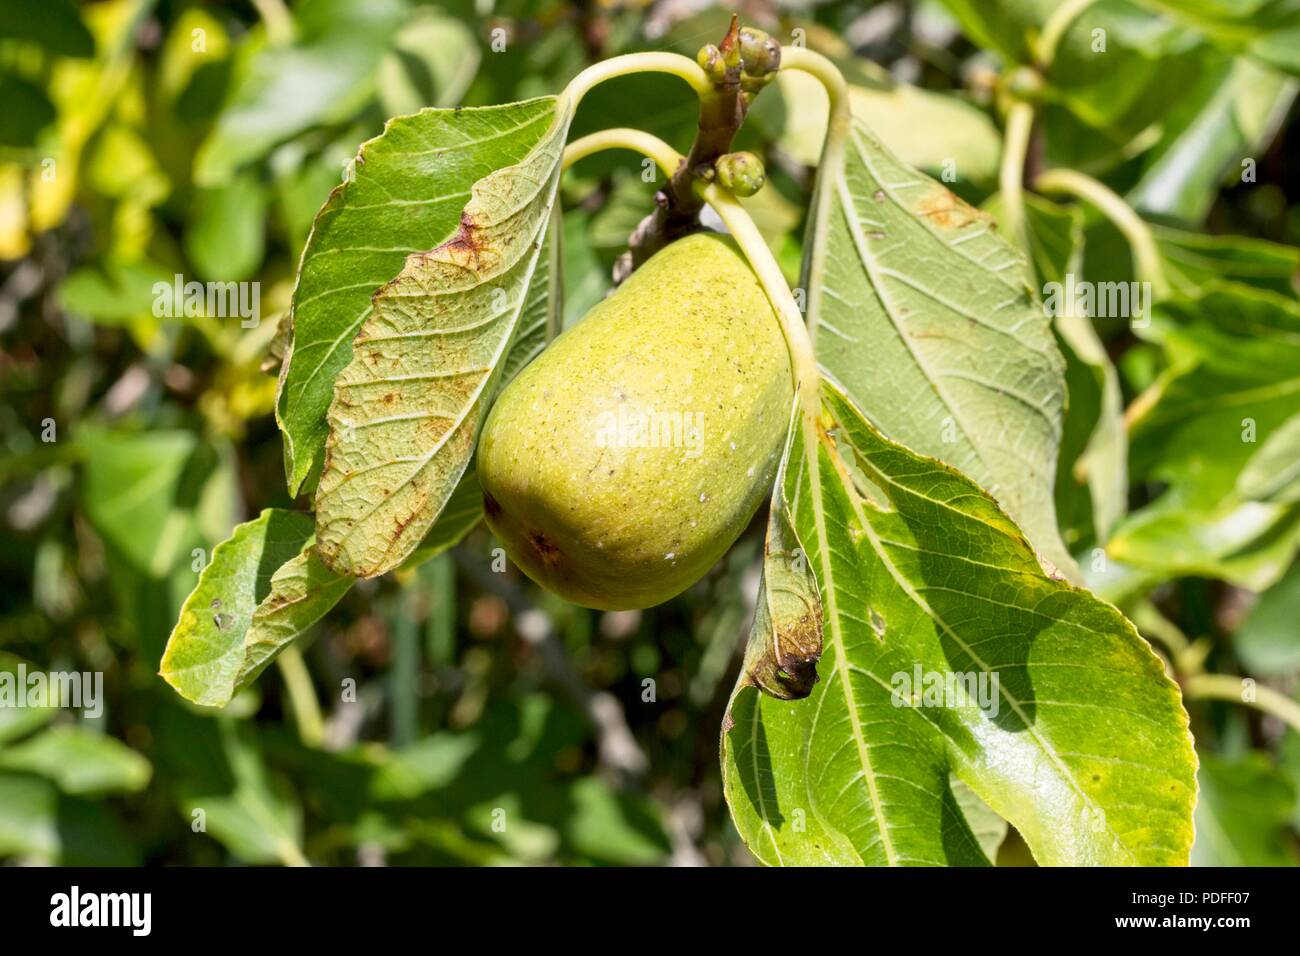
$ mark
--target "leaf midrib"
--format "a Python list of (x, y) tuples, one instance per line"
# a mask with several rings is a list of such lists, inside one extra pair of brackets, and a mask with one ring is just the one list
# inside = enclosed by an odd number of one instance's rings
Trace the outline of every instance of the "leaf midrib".
[[(888, 865), (897, 865), (898, 858), (892, 842), (878, 791), (874, 770), (856, 708), (856, 699), (852, 689), (846, 651), (842, 636), (834, 574), (831, 567), (829, 537), (827, 533), (820, 484), (819, 451), (822, 446), (821, 435), (804, 436), (805, 457), (810, 469), (810, 494), (813, 500), (813, 512), (818, 541), (818, 552), (827, 594), (828, 632), (836, 649), (835, 666), (847, 710), (854, 739), (882, 845)], [(820, 696), (813, 724), (814, 729), (827, 695)], [(805, 770), (811, 749), (805, 748)], [(836, 460), (834, 450), (828, 447), (832, 460)], [(805, 780), (811, 780), (811, 774), (805, 773)]]

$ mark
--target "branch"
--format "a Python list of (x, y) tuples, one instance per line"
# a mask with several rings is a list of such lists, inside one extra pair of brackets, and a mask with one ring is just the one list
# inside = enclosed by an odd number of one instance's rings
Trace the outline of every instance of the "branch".
[(753, 98), (774, 76), (781, 62), (781, 46), (763, 32), (750, 28), (740, 29), (738, 17), (733, 14), (728, 32), (719, 45), (702, 48), (697, 59), (713, 85), (701, 95), (696, 139), (684, 160), (673, 170), (665, 187), (656, 193), (654, 211), (642, 220), (629, 238), (629, 249), (615, 265), (614, 282), (621, 282), (656, 252), (673, 241), (699, 229), (699, 214), (704, 205), (695, 184), (713, 181), (715, 163), (731, 150), (731, 145), (744, 120)]

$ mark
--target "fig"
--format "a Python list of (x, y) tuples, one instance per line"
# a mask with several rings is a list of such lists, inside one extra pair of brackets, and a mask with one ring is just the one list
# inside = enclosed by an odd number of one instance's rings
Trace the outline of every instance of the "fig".
[(793, 384), (787, 352), (776, 316), (754, 273), (729, 237), (697, 232), (672, 243), (646, 261), (622, 286), (561, 335), (501, 391), (485, 422), (477, 452), (477, 474), (483, 490), (486, 521), (511, 558), (533, 581), (572, 603), (603, 610), (642, 609), (670, 599), (701, 578), (735, 541), (771, 490), (788, 423)]

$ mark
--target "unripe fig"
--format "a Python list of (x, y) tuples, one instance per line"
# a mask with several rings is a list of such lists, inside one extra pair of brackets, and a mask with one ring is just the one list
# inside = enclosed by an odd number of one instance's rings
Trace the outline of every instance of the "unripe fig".
[(756, 277), (729, 237), (700, 232), (674, 242), (650, 258), (619, 289), (558, 338), (501, 392), (484, 425), (477, 453), (477, 474), (483, 490), (486, 520), (512, 560), (535, 582), (573, 603), (605, 610), (644, 608), (668, 600), (698, 580), (732, 545), (770, 491), (788, 423), (792, 386), (788, 356), (778, 322)]
[(752, 152), (742, 151), (721, 155), (715, 163), (718, 184), (738, 196), (747, 197), (756, 194), (765, 183), (765, 170), (762, 160)]

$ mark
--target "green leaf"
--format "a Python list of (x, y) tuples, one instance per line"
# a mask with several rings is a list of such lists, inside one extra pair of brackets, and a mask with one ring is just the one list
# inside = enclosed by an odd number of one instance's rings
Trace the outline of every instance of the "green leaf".
[(1198, 866), (1295, 866), (1297, 861), (1284, 848), (1289, 821), (1296, 803), (1296, 793), (1288, 781), (1271, 765), (1267, 756), (1260, 753), (1249, 753), (1238, 760), (1230, 760), (1210, 755), (1203, 756), (1198, 777), (1200, 797), (1196, 813), (1196, 840), (1192, 852), (1192, 864)]
[(1300, 634), (1295, 623), (1300, 620), (1300, 562), (1293, 565), (1283, 578), (1259, 596), (1258, 601), (1234, 634), (1232, 640), (1235, 652), (1249, 672), (1260, 677), (1283, 677), (1300, 670)]
[[(284, 648), (302, 636), (326, 614), (356, 582), (351, 576), (337, 574), (324, 565), (316, 551), (311, 516), (268, 508), (258, 519), (236, 528), (230, 540), (219, 545), (182, 611), (163, 658), (162, 674), (185, 699), (209, 706), (226, 706), (236, 693), (250, 686)], [(402, 567), (410, 569), (456, 545), (482, 518), (482, 494), (472, 470), (465, 475), (436, 524)]]
[(245, 643), (256, 608), (271, 592), (273, 575), (300, 552), (312, 532), (311, 516), (277, 509), (267, 509), (256, 519), (238, 526), (230, 538), (215, 547), (209, 565), (202, 570), (197, 586), (185, 602), (162, 659), (160, 675), (186, 699), (208, 706), (224, 706), (232, 698), (247, 653)]
[(1252, 237), (1207, 235), (1159, 226), (1151, 226), (1169, 279), (1176, 290), (1191, 296), (1216, 281), (1232, 281), (1287, 295), (1295, 295), (1300, 277), (1300, 249)]
[(1167, 111), (1161, 122), (1163, 136), (1142, 158), (1142, 175), (1127, 196), (1129, 203), (1145, 213), (1175, 217), (1187, 222), (1203, 222), (1227, 176), (1239, 179), (1243, 169), (1238, 165), (1245, 156), (1257, 156), (1268, 144), (1295, 97), (1295, 83), (1248, 60), (1224, 58), (1208, 62), (1201, 78), (1190, 88), (1166, 99)]
[(109, 261), (101, 267), (84, 266), (71, 273), (58, 286), (58, 296), (61, 306), (71, 312), (103, 324), (119, 324), (129, 320), (151, 315), (158, 298), (153, 288), (160, 282), (171, 288), (175, 275), (150, 262), (125, 262)]
[[(990, 220), (939, 184), (896, 160), (859, 120), (854, 122), (842, 170), (822, 168), (817, 188), (831, 191), (829, 221), (815, 223), (804, 265), (809, 315), (819, 362), (883, 431), (914, 449), (946, 460), (987, 488), (1022, 526), (1046, 559), (1069, 574), (1078, 573), (1058, 534), (1052, 493), (1064, 400), (1064, 363), (1052, 337), (1049, 319), (1026, 287), (1022, 257), (994, 231)], [(806, 274), (824, 247), (825, 261), (821, 274)]]
[(1192, 122), (1176, 108), (1197, 92), (1209, 95), (1209, 78), (1227, 66), (1227, 57), (1203, 44), (1192, 31), (1124, 2), (1097, 3), (1080, 13), (1065, 34), (1048, 75), (1043, 124), (1046, 163), (1099, 172), (1120, 165), (1135, 154), (1157, 145)]
[(203, 827), (192, 840), (215, 839), (238, 858), (248, 863), (279, 863), (298, 866), (306, 862), (302, 849), (302, 810), (295, 792), (285, 779), (271, 774), (252, 737), (253, 728), (228, 716), (203, 717), (177, 707), (159, 729), (159, 735), (169, 753), (176, 785), (177, 803), (188, 827), (201, 820)]
[(459, 105), (477, 71), (481, 58), (480, 44), (468, 26), (459, 20), (430, 8), (416, 9), (408, 22), (394, 35), (392, 48), (380, 64), (378, 79), (379, 98), (387, 115), (412, 114), (427, 106), (452, 107)]
[(1242, 498), (1257, 501), (1288, 503), (1300, 502), (1300, 411), (1268, 435), (1257, 452), (1249, 459), (1237, 480), (1236, 491)]
[(30, 774), (0, 772), (0, 857), (32, 858), (44, 863), (71, 866), (139, 866), (138, 853), (116, 819), (100, 803), (61, 794), (53, 782)]
[(79, 727), (53, 727), (19, 744), (0, 748), (0, 769), (34, 773), (54, 781), (63, 793), (88, 795), (139, 792), (148, 784), (152, 769), (147, 759), (117, 739)]
[[(821, 680), (808, 700), (788, 703), (742, 689), (733, 702), (734, 725), (723, 739), (724, 787), (738, 831), (764, 863), (979, 864), (987, 860), (948, 781), (951, 773), (1019, 831), (1041, 865), (1185, 864), (1192, 840), (1195, 758), (1180, 695), (1151, 650), (1113, 606), (1043, 572), (1026, 540), (990, 497), (962, 474), (883, 438), (836, 387), (826, 384), (823, 398), (832, 423), (819, 448), (821, 481), (808, 491), (822, 506), (796, 510), (796, 523), (822, 592), (827, 618)], [(959, 678), (971, 695), (934, 696), (938, 680), (952, 687)]]
[(317, 549), (325, 563), (340, 573), (369, 578), (396, 567), (412, 552), (436, 519), (468, 465), (480, 425), (505, 368), (505, 361), (520, 326), (546, 309), (550, 293), (548, 240), (568, 116), (554, 111), (555, 100), (547, 100), (553, 120), (545, 136), (521, 162), (494, 170), (475, 184), (456, 233), (431, 251), (411, 256), (400, 275), (378, 292), (353, 345), (351, 360), (335, 380), (325, 463), (317, 491)]
[(454, 110), (425, 110), (413, 116), (390, 120), (382, 136), (363, 144), (345, 182), (333, 191), (318, 215), (302, 259), (293, 298), (294, 338), (281, 378), (276, 414), (285, 440), (286, 470), (290, 493), (297, 494), (322, 457), (328, 428), (326, 418), (336, 377), (351, 360), (353, 339), (372, 312), (371, 295), (401, 271), (408, 255), (429, 251), (456, 233), (473, 185), (488, 172), (520, 162), (546, 137), (555, 117), (555, 99), (542, 98), (507, 106)]
[(25, 148), (36, 147), (40, 133), (56, 119), (56, 111), (45, 92), (41, 87), (19, 76), (0, 69), (0, 102), (5, 103), (5, 110), (0, 115), (0, 146)]
[(222, 450), (200, 444), (194, 432), (159, 430), (142, 434), (82, 425), (75, 437), (85, 459), (80, 490), (85, 512), (98, 532), (137, 570), (153, 578), (163, 577), (183, 559), (189, 560), (194, 546), (204, 547), (228, 530), (236, 493), (230, 461)]
[(40, 44), (53, 54), (81, 58), (93, 57), (95, 50), (95, 40), (82, 21), (78, 6), (70, 0), (53, 0), (42, 4), (37, 16), (26, 0), (0, 0), (0, 35), (7, 40), (30, 40)]
[(1136, 0), (1154, 11), (1190, 26), (1203, 34), (1212, 42), (1231, 52), (1247, 55), (1300, 77), (1300, 8), (1291, 0), (1248, 0), (1242, 3), (1231, 0)]
[(192, 218), (185, 232), (186, 253), (200, 275), (211, 280), (225, 282), (243, 281), (255, 274), (263, 260), (266, 225), (267, 194), (256, 174), (241, 174), (215, 189), (201, 191), (195, 200)]
[(352, 586), (354, 579), (334, 573), (321, 562), (314, 546), (315, 537), (309, 535), (298, 553), (280, 566), (270, 578), (268, 591), (254, 610), (242, 643), (242, 651), (230, 696), (249, 686), (282, 650), (301, 636), (330, 610)]
[(349, 117), (372, 95), (376, 70), (390, 39), (408, 10), (402, 0), (307, 0), (296, 9), (297, 37), (290, 45), (255, 48), (215, 126), (195, 156), (194, 181), (198, 186), (211, 187), (226, 183), (238, 169), (268, 153), (275, 145), (313, 126)]
[[(1248, 465), (1273, 442), (1287, 442), (1286, 433), (1275, 437), (1300, 410), (1300, 302), (1273, 293), (1229, 283), (1212, 285), (1197, 296), (1172, 299), (1157, 306), (1149, 334), (1164, 345), (1173, 363), (1155, 391), (1156, 398), (1132, 417), (1130, 466), (1135, 481), (1159, 481), (1167, 486), (1156, 499), (1124, 520), (1108, 543), (1107, 552), (1120, 561), (1169, 576), (1196, 575), (1219, 577), (1258, 591), (1268, 586), (1286, 570), (1300, 540), (1300, 505), (1252, 500), (1241, 493), (1238, 483)], [(1277, 474), (1262, 461), (1254, 474)]]

